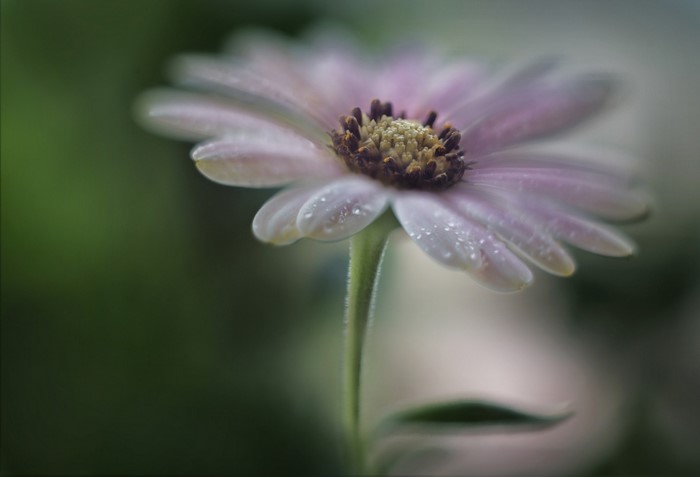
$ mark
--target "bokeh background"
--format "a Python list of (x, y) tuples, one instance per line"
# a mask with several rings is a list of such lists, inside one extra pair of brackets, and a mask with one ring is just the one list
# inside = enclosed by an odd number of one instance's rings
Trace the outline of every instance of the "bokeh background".
[(581, 270), (572, 278), (557, 281), (539, 273), (535, 287), (519, 295), (496, 295), (429, 261), (400, 235), (393, 238), (385, 265), (369, 359), (366, 420), (368, 426), (387, 409), (411, 402), (478, 395), (546, 411), (565, 402), (578, 413), (562, 427), (541, 433), (396, 436), (418, 447), (443, 449), (404, 459), (397, 468), (401, 473), (475, 475), (691, 475), (700, 474), (700, 274), (700, 59), (700, 2), (631, 0), (602, 2), (519, 1), (369, 2), (174, 0), (3, 0), (0, 4), (1, 33), (2, 363), (1, 467), (3, 475), (341, 474), (342, 464), (337, 424), (346, 244), (302, 243), (279, 249), (257, 243), (250, 232), (251, 218), (272, 191), (226, 188), (203, 179), (187, 159), (190, 145), (153, 136), (136, 125), (131, 108), (140, 91), (165, 84), (166, 61), (181, 52), (216, 52), (227, 36), (241, 28), (264, 27), (295, 37), (321, 22), (351, 30), (371, 52), (398, 41), (426, 41), (447, 51), (500, 62), (555, 54), (569, 63), (617, 72), (626, 80), (617, 109), (580, 132), (584, 138), (623, 147), (638, 156), (656, 204), (650, 221), (625, 228), (640, 244), (641, 254), (630, 262), (576, 254)]

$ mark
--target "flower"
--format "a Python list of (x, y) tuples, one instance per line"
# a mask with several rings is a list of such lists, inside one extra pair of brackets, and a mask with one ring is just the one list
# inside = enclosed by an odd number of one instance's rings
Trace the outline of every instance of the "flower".
[(429, 52), (409, 49), (376, 59), (362, 54), (353, 43), (332, 35), (319, 35), (301, 46), (259, 32), (236, 37), (225, 57), (186, 56), (177, 60), (172, 70), (176, 82), (190, 90), (149, 91), (141, 100), (141, 114), (146, 125), (162, 133), (200, 142), (191, 152), (196, 165), (206, 177), (226, 185), (249, 187), (291, 186), (269, 199), (253, 219), (253, 233), (262, 241), (282, 245), (305, 237), (325, 241), (341, 240), (361, 231), (390, 207), (404, 230), (425, 253), (448, 267), (465, 270), (482, 284), (499, 291), (520, 290), (534, 279), (525, 259), (552, 274), (566, 276), (574, 272), (575, 263), (561, 241), (600, 255), (627, 256), (634, 252), (634, 243), (621, 233), (597, 220), (630, 220), (644, 215), (648, 207), (643, 197), (632, 189), (629, 174), (610, 165), (582, 159), (578, 153), (534, 150), (525, 144), (563, 132), (597, 112), (607, 103), (613, 81), (606, 75), (554, 75), (552, 61), (537, 61), (498, 79), (482, 65), (465, 60), (449, 61)]

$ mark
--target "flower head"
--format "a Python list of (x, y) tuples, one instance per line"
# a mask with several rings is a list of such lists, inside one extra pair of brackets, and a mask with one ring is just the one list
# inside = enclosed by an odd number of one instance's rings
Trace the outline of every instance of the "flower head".
[(155, 91), (147, 94), (141, 103), (146, 123), (161, 132), (186, 139), (203, 140), (191, 152), (197, 166), (206, 177), (223, 184), (248, 187), (290, 186), (265, 203), (252, 222), (255, 236), (266, 243), (287, 244), (304, 237), (330, 241), (344, 239), (362, 230), (390, 207), (404, 230), (423, 251), (448, 267), (466, 270), (482, 284), (501, 291), (518, 290), (532, 282), (532, 274), (524, 259), (555, 275), (570, 275), (575, 264), (561, 241), (601, 255), (624, 256), (633, 253), (633, 242), (597, 218), (614, 221), (638, 218), (646, 212), (646, 201), (631, 189), (628, 174), (600, 162), (587, 161), (569, 152), (543, 152), (522, 146), (567, 130), (604, 107), (613, 82), (603, 75), (554, 76), (551, 61), (535, 62), (501, 79), (491, 78), (485, 67), (468, 61), (448, 61), (425, 52), (408, 51), (378, 59), (368, 58), (337, 38), (319, 37), (300, 47), (261, 35), (237, 38), (228, 56), (215, 58), (192, 56), (179, 59), (173, 70), (176, 81), (190, 90)]

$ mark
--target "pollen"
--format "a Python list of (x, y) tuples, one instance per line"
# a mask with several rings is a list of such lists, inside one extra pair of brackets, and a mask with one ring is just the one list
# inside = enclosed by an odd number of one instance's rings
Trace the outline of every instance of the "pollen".
[(423, 122), (407, 119), (404, 113), (394, 117), (392, 104), (388, 102), (383, 103), (376, 99), (371, 102), (369, 113), (365, 113), (358, 107), (354, 108), (351, 114), (340, 118), (341, 129), (330, 133), (336, 154), (341, 157), (352, 172), (364, 174), (391, 186), (402, 189), (444, 190), (459, 181), (462, 177), (467, 166), (463, 158), (464, 152), (459, 148), (460, 133), (447, 122), (439, 130), (433, 129), (438, 114), (431, 111)]

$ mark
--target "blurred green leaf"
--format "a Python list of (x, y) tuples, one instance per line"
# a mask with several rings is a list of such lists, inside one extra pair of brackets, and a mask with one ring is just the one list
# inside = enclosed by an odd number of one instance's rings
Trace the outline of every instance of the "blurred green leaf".
[(410, 425), (444, 429), (453, 428), (460, 430), (467, 428), (481, 428), (501, 426), (513, 427), (544, 428), (553, 426), (566, 420), (574, 414), (570, 413), (562, 413), (547, 415), (533, 414), (492, 403), (474, 400), (458, 400), (431, 404), (410, 409), (402, 410), (383, 419), (378, 427), (378, 433), (390, 431), (402, 425)]

